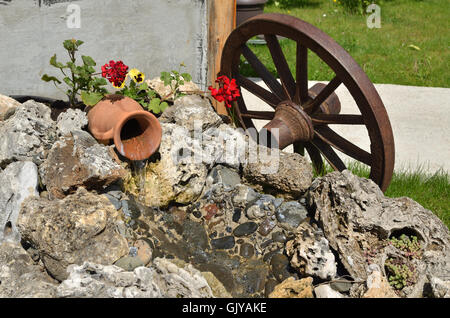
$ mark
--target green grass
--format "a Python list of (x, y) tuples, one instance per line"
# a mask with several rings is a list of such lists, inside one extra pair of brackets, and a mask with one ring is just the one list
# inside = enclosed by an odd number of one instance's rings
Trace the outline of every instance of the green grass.
[[(431, 175), (423, 167), (419, 167), (414, 170), (408, 170), (406, 169), (394, 172), (392, 180), (389, 187), (385, 193), (387, 197), (395, 198), (404, 196), (409, 197), (433, 212), (450, 228), (450, 177), (448, 173), (440, 170)], [(352, 173), (358, 176), (368, 178), (370, 171), (367, 166), (358, 162), (350, 162), (347, 166)], [(333, 171), (331, 167), (326, 164), (326, 172)]]
[[(285, 7), (272, 5), (266, 5), (265, 13), (274, 12), (288, 14), (297, 17), (314, 25), (329, 35), (348, 51), (359, 64), (374, 83), (385, 83), (420, 86), (450, 87), (449, 53), (450, 33), (450, 1), (436, 0), (428, 0), (424, 1), (408, 0), (382, 1), (381, 6), (381, 28), (369, 29), (366, 24), (366, 16), (346, 14), (342, 8), (331, 0), (291, 0), (295, 4)], [(309, 80), (331, 80), (334, 74), (314, 53), (310, 52), (309, 59)], [(251, 48), (273, 74), (277, 74), (266, 45), (250, 45)], [(294, 71), (296, 46), (292, 40), (281, 40), (281, 45), (292, 71)], [(258, 76), (249, 65), (243, 65), (242, 73), (247, 76)], [(410, 45), (417, 46), (420, 50), (415, 49)]]

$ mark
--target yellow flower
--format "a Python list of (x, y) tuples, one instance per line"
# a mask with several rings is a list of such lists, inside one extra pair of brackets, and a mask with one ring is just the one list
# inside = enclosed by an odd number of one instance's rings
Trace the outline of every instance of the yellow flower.
[(113, 85), (115, 84), (113, 83), (112, 82), (112, 86), (116, 88), (116, 89), (120, 89), (124, 88), (126, 80), (126, 77), (120, 86)]
[(138, 70), (139, 69), (134, 68), (129, 71), (128, 74), (135, 82), (139, 84), (144, 82), (145, 76), (146, 75)]

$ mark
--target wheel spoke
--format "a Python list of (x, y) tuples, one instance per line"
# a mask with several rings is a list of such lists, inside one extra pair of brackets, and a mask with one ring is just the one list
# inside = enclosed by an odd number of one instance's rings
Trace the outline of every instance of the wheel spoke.
[(316, 112), (319, 108), (322, 103), (335, 91), (338, 86), (342, 83), (340, 79), (336, 76), (328, 83), (312, 101), (308, 102), (304, 105), (304, 109), (307, 113), (312, 114)]
[(247, 118), (257, 119), (264, 120), (272, 120), (274, 116), (275, 113), (272, 111), (273, 112), (267, 111), (247, 111), (246, 113), (242, 113), (241, 116)]
[(324, 163), (320, 154), (320, 152), (313, 144), (309, 143), (310, 144), (306, 144), (305, 147), (306, 148), (309, 155), (318, 174), (322, 174), (324, 172), (325, 166), (324, 168)]
[(371, 166), (372, 162), (372, 158), (371, 154), (360, 148), (339, 135), (327, 126), (321, 126), (315, 128), (315, 133), (320, 139), (329, 144), (338, 150), (355, 159), (370, 166)]
[(320, 139), (319, 137), (315, 136), (312, 142), (313, 145), (320, 151), (327, 161), (333, 168), (335, 170), (342, 171), (346, 169), (346, 166), (336, 153), (331, 147), (331, 146)]
[(341, 114), (329, 114), (317, 113), (313, 115), (312, 114), (311, 119), (314, 125), (336, 124), (345, 125), (364, 125), (363, 115)]
[(239, 74), (235, 76), (238, 85), (244, 88), (261, 99), (268, 104), (274, 108), (278, 105), (281, 100), (276, 96), (272, 93), (268, 91), (254, 82), (243, 76)]
[(308, 100), (308, 52), (306, 47), (297, 42), (296, 70), (296, 91), (294, 99), (294, 102), (300, 104), (300, 105), (305, 104)]
[(282, 50), (277, 38), (276, 35), (270, 34), (265, 34), (264, 36), (271, 55), (281, 81), (284, 88), (288, 93), (288, 97), (292, 100), (294, 98), (296, 87), (295, 81), (290, 70), (287, 62)]
[(242, 45), (242, 53), (247, 60), (253, 68), (258, 74), (266, 84), (272, 92), (274, 94), (281, 100), (288, 98), (281, 85), (272, 75), (256, 56), (250, 49), (247, 45)]

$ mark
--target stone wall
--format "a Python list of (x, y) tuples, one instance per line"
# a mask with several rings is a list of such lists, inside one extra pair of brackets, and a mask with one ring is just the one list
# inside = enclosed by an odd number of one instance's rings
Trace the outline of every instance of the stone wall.
[[(207, 0), (136, 0), (130, 1), (115, 0), (0, 0), (0, 86), (4, 95), (37, 95), (55, 97), (63, 96), (54, 86), (39, 80), (44, 73), (58, 74), (57, 70), (49, 65), (49, 59), (55, 52), (61, 61), (67, 60), (62, 45), (63, 40), (73, 38), (85, 41), (80, 54), (92, 56), (97, 63), (97, 69), (111, 59), (121, 60), (132, 68), (136, 67), (145, 72), (148, 78), (155, 78), (162, 71), (176, 69), (182, 61), (186, 64), (188, 72), (192, 74), (194, 81), (204, 88), (207, 83), (207, 58), (208, 38), (207, 29), (208, 9)], [(69, 5), (78, 5), (80, 9), (80, 28), (69, 28), (68, 23), (72, 26), (74, 10), (68, 10)]]

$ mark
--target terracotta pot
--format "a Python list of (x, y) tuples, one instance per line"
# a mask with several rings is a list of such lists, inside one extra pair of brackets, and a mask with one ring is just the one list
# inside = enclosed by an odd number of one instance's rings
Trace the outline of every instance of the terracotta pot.
[(144, 160), (151, 156), (158, 148), (160, 144), (162, 135), (162, 128), (157, 118), (149, 112), (143, 110), (139, 103), (130, 98), (119, 95), (108, 95), (88, 112), (89, 130), (98, 141), (105, 144), (109, 144), (113, 141), (119, 153), (131, 160)]

